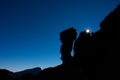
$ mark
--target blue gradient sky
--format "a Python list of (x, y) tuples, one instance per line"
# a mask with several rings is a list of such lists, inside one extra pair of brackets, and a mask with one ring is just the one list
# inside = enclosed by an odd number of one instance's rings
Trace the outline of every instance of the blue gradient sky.
[(93, 32), (99, 30), (99, 24), (104, 18), (110, 12), (120, 3), (120, 0), (0, 0), (0, 68), (3, 69), (7, 69), (13, 71), (18, 71), (30, 68), (36, 67), (40, 67), (43, 69), (47, 67), (53, 67), (58, 65), (61, 64), (60, 55), (60, 49), (59, 49), (61, 44), (59, 40), (59, 35), (60, 31), (64, 30), (73, 26), (75, 28), (76, 28), (78, 33), (83, 30), (87, 28), (88, 28)]

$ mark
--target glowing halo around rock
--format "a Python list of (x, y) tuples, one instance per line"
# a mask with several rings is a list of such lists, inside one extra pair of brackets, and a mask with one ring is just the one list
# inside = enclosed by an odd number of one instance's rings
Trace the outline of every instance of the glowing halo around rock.
[(90, 29), (86, 29), (86, 31), (85, 29), (86, 33), (90, 33)]

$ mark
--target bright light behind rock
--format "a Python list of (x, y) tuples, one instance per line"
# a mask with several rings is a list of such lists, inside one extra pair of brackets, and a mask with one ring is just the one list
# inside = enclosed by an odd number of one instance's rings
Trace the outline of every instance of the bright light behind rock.
[(86, 33), (90, 33), (90, 30), (88, 29), (86, 29)]

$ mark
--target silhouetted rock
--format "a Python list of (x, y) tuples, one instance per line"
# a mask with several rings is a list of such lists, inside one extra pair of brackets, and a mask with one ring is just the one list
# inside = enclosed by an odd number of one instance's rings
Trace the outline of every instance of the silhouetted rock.
[(40, 76), (38, 76), (42, 70), (40, 69), (42, 68), (36, 67), (38, 68), (29, 69), (22, 71), (16, 72), (12, 72), (8, 70), (2, 69), (0, 69), (0, 80), (38, 80), (38, 77)]
[(14, 78), (16, 78), (15, 74), (12, 72), (4, 69), (0, 69), (0, 80), (17, 80)]
[[(86, 33), (86, 31), (82, 31), (84, 32), (81, 32), (78, 38), (75, 42), (74, 47), (74, 56), (73, 56), (75, 60), (75, 62), (80, 63), (80, 62), (84, 60), (81, 60), (80, 59), (82, 58), (84, 59), (85, 62), (86, 58), (84, 58), (82, 57), (87, 56), (91, 55), (90, 54), (89, 52), (91, 52), (91, 48), (90, 44), (91, 42), (91, 38), (90, 33)], [(88, 61), (89, 60), (87, 60), (87, 61)]]
[[(74, 44), (74, 54), (73, 58), (74, 64), (73, 65), (75, 66), (76, 72), (77, 73), (81, 74), (80, 73), (83, 75), (83, 74), (86, 75), (88, 74), (86, 74), (88, 70), (88, 66), (89, 62), (91, 59), (91, 46), (92, 48), (91, 43), (91, 38), (90, 33), (85, 32), (87, 31), (82, 31), (77, 39)], [(78, 71), (79, 69), (79, 73)]]
[(23, 70), (25, 71), (21, 71), (14, 73), (20, 76), (27, 74), (35, 75), (40, 74), (41, 70), (42, 72), (41, 68), (37, 67), (35, 68), (29, 69)]
[(75, 29), (74, 28), (70, 28), (61, 32), (60, 33), (60, 40), (62, 43), (60, 51), (61, 55), (61, 58), (63, 62), (63, 64), (69, 64), (70, 63), (72, 58), (71, 53), (73, 45), (73, 42), (76, 38), (77, 34)]
[(95, 63), (97, 63), (96, 67), (98, 76), (102, 78), (104, 77), (104, 78), (108, 79), (113, 78), (114, 72), (115, 74), (114, 69), (115, 67), (114, 66), (116, 61), (115, 60), (115, 56), (113, 56), (117, 53), (119, 53), (117, 45), (118, 43), (119, 37), (118, 33), (119, 35), (118, 31), (119, 33), (118, 29), (119, 31), (118, 27), (120, 26), (120, 5), (118, 5), (116, 9), (113, 10), (110, 14), (106, 16), (104, 20), (100, 23), (100, 30), (93, 34), (92, 38), (94, 43), (94, 52), (96, 53), (96, 57), (95, 61), (96, 59)]
[(41, 72), (42, 71), (41, 68), (37, 67), (35, 68), (29, 69), (23, 70), (25, 71), (21, 71), (14, 73), (18, 76), (16, 77), (19, 78), (22, 80), (35, 80), (37, 78), (35, 77), (39, 77), (38, 76)]

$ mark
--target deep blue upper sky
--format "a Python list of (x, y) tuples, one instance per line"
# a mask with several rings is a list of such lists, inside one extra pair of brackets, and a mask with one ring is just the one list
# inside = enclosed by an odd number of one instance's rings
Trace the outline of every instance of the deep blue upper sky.
[(66, 29), (72, 27), (76, 28), (78, 33), (83, 30), (87, 28), (88, 28), (93, 32), (99, 30), (99, 25), (106, 15), (108, 15), (120, 2), (120, 0), (0, 0), (0, 68), (5, 69), (7, 69), (13, 71), (18, 71), (26, 69), (35, 67), (39, 67), (43, 68), (56, 66), (60, 64), (61, 64), (60, 55), (60, 49), (59, 49), (61, 44), (59, 40), (59, 34), (61, 31)]

